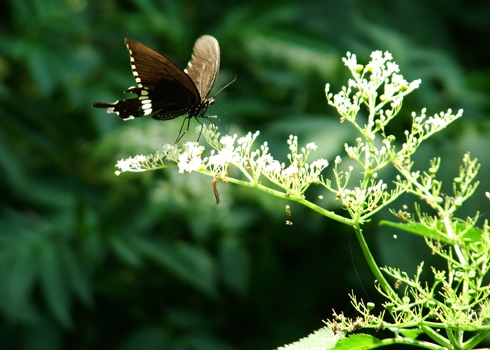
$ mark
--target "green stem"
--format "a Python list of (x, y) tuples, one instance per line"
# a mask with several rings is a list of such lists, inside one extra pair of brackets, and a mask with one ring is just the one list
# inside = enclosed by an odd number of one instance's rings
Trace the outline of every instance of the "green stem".
[(336, 214), (334, 212), (330, 211), (327, 210), (313, 203), (301, 198), (295, 198), (294, 200), (299, 203), (325, 216), (342, 223), (350, 226), (354, 225), (352, 220)]
[(487, 337), (486, 336), (490, 333), (490, 330), (484, 330), (486, 331), (482, 331), (478, 332), (475, 336), (471, 338), (463, 344), (464, 348), (467, 349), (472, 349), (483, 340)]
[[(402, 344), (415, 346), (421, 348), (429, 349), (434, 350), (447, 350), (447, 347), (442, 346), (427, 342), (403, 337), (397, 337), (395, 338), (384, 339), (374, 343), (375, 347), (379, 347), (391, 345), (396, 344)], [(373, 346), (369, 348), (375, 348)]]
[(389, 296), (390, 299), (394, 300), (398, 300), (401, 302), (397, 293), (393, 290), (388, 282), (385, 278), (380, 269), (376, 263), (366, 242), (363, 235), (362, 230), (358, 225), (354, 225), (354, 229), (356, 233), (357, 238), (366, 260), (377, 280), (383, 289)]
[(421, 327), (422, 331), (432, 339), (442, 346), (446, 347), (444, 348), (448, 348), (450, 347), (450, 343), (448, 339), (444, 337), (436, 331), (430, 327), (429, 327), (425, 325)]
[(460, 341), (460, 331), (456, 330), (446, 329), (446, 332), (448, 336), (449, 342), (450, 340), (452, 347), (450, 348), (457, 350), (463, 349)]
[[(297, 202), (321, 214), (322, 215), (347, 225), (352, 226), (353, 222), (352, 220), (339, 215), (325, 209), (317, 205), (302, 198), (288, 194), (288, 193), (275, 190), (263, 185), (259, 183), (253, 183), (229, 177), (227, 177), (225, 181), (247, 187), (254, 188), (260, 190), (276, 197), (288, 200)], [(211, 172), (199, 171), (201, 173), (212, 176)]]

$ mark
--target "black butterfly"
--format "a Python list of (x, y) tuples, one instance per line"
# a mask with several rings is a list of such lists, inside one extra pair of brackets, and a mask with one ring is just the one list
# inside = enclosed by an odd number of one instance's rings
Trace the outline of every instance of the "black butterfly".
[(149, 115), (158, 120), (169, 120), (187, 113), (189, 120), (193, 117), (203, 117), (209, 106), (213, 105), (214, 99), (208, 96), (217, 79), (220, 63), (220, 50), (218, 42), (213, 36), (205, 35), (197, 39), (194, 46), (192, 57), (185, 70), (181, 69), (169, 58), (147, 46), (131, 39), (124, 39), (130, 54), (131, 67), (137, 86), (128, 88), (125, 92), (136, 93), (138, 97), (109, 103), (95, 102), (92, 107), (108, 108), (107, 113), (116, 113), (122, 120), (128, 120)]

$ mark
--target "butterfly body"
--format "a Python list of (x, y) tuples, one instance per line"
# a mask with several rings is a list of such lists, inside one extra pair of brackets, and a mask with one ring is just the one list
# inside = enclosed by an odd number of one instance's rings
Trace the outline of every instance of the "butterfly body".
[(131, 39), (124, 39), (130, 54), (131, 67), (137, 85), (129, 88), (124, 92), (136, 94), (137, 97), (124, 100), (119, 100), (113, 103), (95, 102), (93, 106), (99, 108), (107, 108), (107, 113), (116, 113), (123, 121), (150, 115), (156, 120), (168, 120), (173, 119), (181, 115), (188, 114), (188, 118), (197, 117), (204, 117), (209, 106), (213, 105), (214, 99), (208, 96), (216, 81), (218, 75), (220, 62), (220, 51), (218, 42), (213, 36), (205, 35), (197, 39), (193, 49), (192, 57), (185, 70), (178, 67), (174, 62), (164, 55), (143, 44)]

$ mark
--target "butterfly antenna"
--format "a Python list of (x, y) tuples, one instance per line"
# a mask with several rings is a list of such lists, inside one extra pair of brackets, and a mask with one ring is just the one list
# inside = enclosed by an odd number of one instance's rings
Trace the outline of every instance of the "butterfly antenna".
[[(213, 98), (223, 95), (235, 94), (241, 92), (241, 89), (235, 92), (227, 93), (222, 93), (222, 91), (228, 87), (237, 80), (237, 75), (235, 75), (235, 77), (229, 83), (224, 86), (215, 94)], [(227, 128), (226, 129), (226, 133), (227, 135), (229, 131), (231, 126), (231, 117)], [(224, 128), (225, 128), (220, 118), (216, 116), (220, 125)], [(230, 116), (227, 112), (222, 109), (218, 107), (215, 108), (217, 108), (224, 113), (229, 116)], [(212, 118), (209, 116), (203, 116), (203, 118), (210, 120)], [(209, 122), (213, 123), (211, 120)]]

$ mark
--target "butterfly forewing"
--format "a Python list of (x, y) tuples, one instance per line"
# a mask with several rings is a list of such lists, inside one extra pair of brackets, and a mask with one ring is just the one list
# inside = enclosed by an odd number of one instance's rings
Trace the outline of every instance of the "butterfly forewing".
[[(185, 95), (192, 97), (193, 99), (197, 99), (199, 95), (194, 83), (174, 62), (162, 54), (143, 44), (131, 39), (124, 39), (130, 53), (130, 57), (133, 74), (139, 88), (144, 88), (150, 90), (158, 89), (163, 90), (167, 86), (174, 88), (177, 85), (177, 89), (185, 92), (182, 97)], [(169, 89), (168, 93), (172, 94), (174, 92)]]
[(220, 50), (218, 42), (213, 36), (205, 35), (199, 38), (194, 45), (192, 57), (185, 71), (193, 81), (199, 92), (203, 102), (207, 98), (216, 81), (218, 75), (220, 64)]

